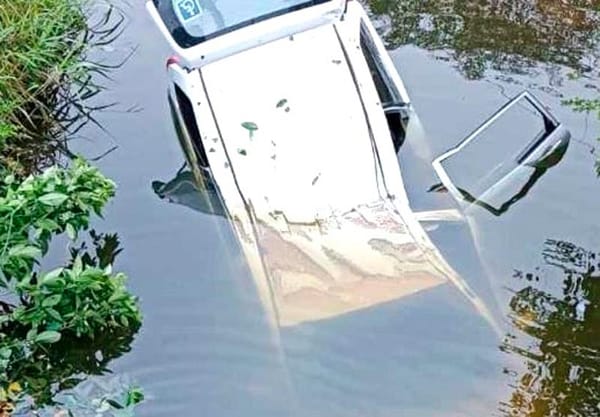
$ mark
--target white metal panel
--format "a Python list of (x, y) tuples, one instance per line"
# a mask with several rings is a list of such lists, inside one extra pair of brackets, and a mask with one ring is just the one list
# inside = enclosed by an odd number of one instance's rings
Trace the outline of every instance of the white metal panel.
[[(290, 222), (309, 222), (329, 214), (331, 210), (350, 210), (358, 204), (377, 200), (380, 196), (378, 185), (378, 172), (369, 131), (360, 99), (334, 29), (332, 25), (321, 27), (244, 52), (204, 67), (202, 72), (210, 100), (242, 189), (257, 211), (283, 211)], [(251, 136), (242, 124), (246, 122), (256, 123), (258, 130)]]
[(206, 96), (204, 86), (197, 71), (188, 72), (177, 65), (171, 65), (168, 69), (170, 79), (182, 89), (194, 105), (195, 116), (201, 133), (201, 138), (209, 160), (211, 172), (217, 183), (224, 205), (231, 216), (232, 225), (245, 255), (262, 303), (273, 326), (278, 324), (278, 315), (275, 301), (272, 297), (271, 282), (267, 278), (254, 230), (254, 226), (249, 213), (249, 209), (236, 183), (236, 174), (229, 161), (229, 157), (221, 139), (219, 130), (214, 118)]

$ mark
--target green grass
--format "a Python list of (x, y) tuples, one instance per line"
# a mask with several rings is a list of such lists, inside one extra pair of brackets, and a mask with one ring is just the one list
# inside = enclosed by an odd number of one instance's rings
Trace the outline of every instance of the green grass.
[(0, 5), (0, 49), (2, 56), (0, 63), (0, 167), (11, 172), (26, 174), (38, 171), (54, 163), (57, 153), (66, 148), (65, 121), (72, 117), (72, 104), (81, 98), (81, 94), (86, 94), (85, 85), (90, 83), (89, 68), (83, 58), (90, 45), (91, 31), (86, 20), (84, 8), (86, 0), (1, 0)]

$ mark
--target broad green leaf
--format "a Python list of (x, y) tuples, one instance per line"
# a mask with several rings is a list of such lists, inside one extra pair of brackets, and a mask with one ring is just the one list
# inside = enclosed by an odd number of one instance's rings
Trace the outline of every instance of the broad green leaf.
[(42, 302), (42, 306), (45, 307), (53, 307), (60, 303), (62, 296), (61, 294), (56, 294), (45, 298)]
[(128, 294), (121, 292), (116, 292), (112, 294), (108, 300), (109, 303), (113, 303), (114, 302), (123, 300), (127, 298), (128, 296)]
[(61, 337), (60, 333), (56, 331), (45, 331), (35, 336), (35, 341), (39, 343), (45, 343), (50, 344), (55, 343), (59, 341)]
[(67, 224), (66, 229), (67, 234), (70, 240), (74, 241), (76, 239), (77, 235), (76, 229), (74, 228), (72, 224), (68, 223), (70, 224)]
[(42, 278), (41, 280), (41, 284), (49, 286), (53, 286), (58, 280), (60, 276), (63, 272), (63, 268), (59, 268), (45, 274)]
[(37, 328), (33, 328), (28, 331), (26, 335), (26, 340), (31, 341), (33, 341), (37, 336)]
[(41, 219), (36, 223), (38, 227), (49, 232), (52, 232), (56, 230), (60, 227), (58, 223), (53, 220), (49, 219)]
[(12, 354), (12, 350), (10, 348), (6, 347), (0, 349), (0, 358), (4, 359), (8, 359), (10, 358)]
[(41, 203), (52, 207), (56, 207), (61, 205), (63, 203), (68, 199), (68, 196), (64, 194), (55, 192), (53, 193), (46, 194), (38, 198)]
[(63, 322), (64, 321), (59, 312), (56, 310), (52, 308), (47, 308), (46, 311), (48, 315), (49, 315), (55, 320), (59, 322)]
[(40, 249), (34, 246), (19, 245), (14, 247), (9, 250), (9, 257), (15, 257), (36, 258), (42, 254)]

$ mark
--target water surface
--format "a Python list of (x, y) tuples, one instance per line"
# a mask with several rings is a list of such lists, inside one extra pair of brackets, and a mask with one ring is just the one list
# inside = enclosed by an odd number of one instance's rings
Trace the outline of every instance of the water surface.
[[(133, 291), (140, 296), (146, 320), (130, 354), (121, 359), (116, 369), (131, 373), (144, 387), (150, 399), (140, 410), (140, 415), (299, 416), (590, 416), (599, 414), (597, 309), (600, 304), (596, 282), (600, 232), (596, 216), (600, 205), (599, 181), (594, 168), (598, 121), (562, 105), (561, 100), (575, 96), (596, 97), (599, 92), (597, 35), (589, 34), (598, 24), (598, 2), (516, 2), (405, 2), (373, 2), (378, 24), (390, 44), (392, 57), (409, 91), (423, 127), (421, 135), (411, 137), (399, 151), (399, 161), (413, 209), (458, 207), (465, 212), (468, 222), (433, 225), (428, 232), (455, 269), (491, 307), (505, 334), (499, 336), (451, 284), (443, 284), (402, 299), (324, 320), (281, 328), (272, 326), (226, 217), (205, 205), (182, 166), (183, 156), (172, 128), (166, 98), (167, 77), (163, 68), (169, 49), (147, 17), (141, 2), (124, 6), (130, 21), (124, 36), (113, 46), (115, 52), (138, 46), (128, 64), (113, 75), (115, 79), (104, 99), (142, 108), (136, 113), (104, 113), (99, 117), (120, 147), (98, 163), (119, 185), (118, 195), (106, 213), (106, 228), (119, 232), (125, 250), (117, 266), (129, 274)], [(459, 142), (507, 100), (524, 89), (532, 91), (573, 133), (569, 149), (557, 165), (546, 171), (523, 197), (498, 216), (478, 205), (463, 207), (446, 193), (429, 191), (439, 182), (430, 166), (431, 160)], [(87, 154), (100, 154), (107, 146), (107, 138), (76, 143)], [(169, 181), (172, 191), (160, 192)]]

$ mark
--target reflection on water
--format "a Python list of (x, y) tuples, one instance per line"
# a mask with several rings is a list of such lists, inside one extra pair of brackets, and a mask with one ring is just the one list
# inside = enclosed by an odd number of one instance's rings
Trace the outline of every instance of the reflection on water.
[[(128, 408), (125, 400), (121, 401), (123, 396), (127, 396), (131, 386), (118, 377), (108, 378), (103, 375), (110, 374), (109, 364), (131, 350), (131, 345), (139, 328), (139, 323), (130, 323), (126, 326), (122, 326), (100, 329), (92, 335), (79, 335), (64, 331), (60, 340), (35, 355), (23, 354), (18, 361), (18, 366), (12, 366), (6, 375), (9, 381), (18, 381), (21, 385), (16, 391), (13, 400), (16, 404), (15, 416), (29, 415), (35, 411), (47, 415), (60, 410), (68, 410), (79, 416), (84, 416), (82, 409), (90, 407), (96, 411), (91, 415), (110, 415), (120, 408)], [(82, 242), (79, 247), (71, 248), (71, 267), (78, 257), (85, 267), (104, 268), (112, 266), (117, 255), (122, 251), (117, 234), (100, 233), (91, 229), (89, 242)], [(104, 411), (99, 411), (100, 406), (105, 407)], [(113, 401), (112, 405), (106, 401)]]
[[(411, 235), (400, 217), (393, 217), (394, 212), (382, 203), (359, 206), (348, 213), (342, 213), (310, 223), (289, 222), (284, 213), (271, 213), (265, 218), (258, 218), (255, 223), (244, 213), (236, 211), (232, 221), (240, 236), (240, 242), (249, 264), (254, 271), (256, 283), (265, 303), (274, 305), (274, 313), (279, 324), (284, 326), (332, 317), (397, 299), (445, 283), (445, 265), (435, 263)], [(224, 215), (224, 210), (209, 174), (200, 182), (208, 187), (203, 190), (191, 172), (182, 168), (170, 182), (154, 181), (151, 187), (160, 198), (207, 214)]]
[[(264, 316), (247, 274), (220, 271), (240, 261), (217, 244), (217, 229), (225, 225), (225, 213), (215, 188), (207, 180), (208, 192), (196, 184), (193, 174), (184, 168), (170, 177), (163, 170), (179, 164), (181, 155), (175, 136), (164, 138), (168, 117), (161, 90), (142, 87), (139, 74), (144, 74), (144, 85), (165, 85), (161, 58), (168, 54), (144, 14), (141, 3), (135, 3), (137, 24), (129, 35), (144, 46), (114, 93), (122, 102), (138, 96), (147, 111), (113, 123), (114, 130), (128, 150), (116, 152), (106, 161), (125, 191), (117, 199), (117, 210), (110, 215), (129, 244), (128, 268), (143, 272), (135, 282), (149, 306), (147, 325), (129, 369), (141, 374), (149, 391), (158, 399), (141, 415), (196, 414), (235, 416), (305, 415), (335, 417), (392, 415), (473, 417), (503, 414), (508, 416), (553, 414), (541, 411), (531, 414), (530, 407), (541, 399), (559, 410), (561, 397), (549, 400), (535, 383), (547, 375), (544, 357), (529, 345), (552, 349), (552, 339), (562, 340), (546, 318), (541, 312), (538, 324), (505, 340), (502, 354), (492, 333), (449, 284), (437, 284), (392, 303), (373, 290), (379, 301), (364, 309), (355, 299), (364, 292), (343, 287), (331, 270), (352, 276), (362, 257), (319, 245), (320, 233), (311, 226), (287, 226), (283, 218), (263, 213), (255, 231), (238, 215), (237, 234), (247, 239), (246, 250), (261, 246), (252, 256), (271, 272), (280, 311), (307, 316), (305, 294), (326, 295), (310, 305), (314, 319), (278, 329), (285, 361), (262, 360), (276, 356), (264, 340), (272, 341), (270, 329), (253, 324)], [(510, 236), (505, 247), (498, 246), (484, 254), (508, 263), (508, 272), (521, 263), (514, 260), (513, 248), (527, 243), (527, 227), (543, 223), (543, 236), (572, 236), (591, 248), (595, 247), (581, 230), (555, 232), (557, 223), (566, 224), (575, 201), (587, 198), (579, 177), (569, 175), (586, 162), (574, 142), (568, 152), (552, 170), (530, 170), (522, 183), (536, 185), (516, 189), (515, 202), (500, 218), (484, 213), (486, 219), (499, 225), (490, 232), (485, 223), (480, 229), (483, 236)], [(415, 92), (413, 99), (430, 134), (439, 123), (449, 141), (441, 144), (422, 134), (419, 143), (432, 146), (427, 163), (459, 138), (482, 119), (472, 108), (488, 100), (496, 107), (502, 100), (494, 89), (477, 89), (478, 83), (457, 83), (454, 71), (441, 72), (438, 85), (428, 71), (448, 67), (444, 61), (411, 59), (411, 47), (397, 53), (400, 66)], [(485, 64), (525, 72), (535, 67), (529, 59), (484, 52)], [(448, 259), (458, 268), (465, 260), (470, 242), (447, 233)], [(380, 1), (385, 7), (425, 7), (452, 14), (460, 3)], [(396, 262), (385, 254), (390, 248), (399, 253), (410, 247), (366, 241), (368, 251), (391, 265)], [(522, 282), (563, 302), (564, 294), (544, 287), (541, 272), (536, 271), (529, 277), (524, 272)], [(586, 315), (596, 310), (587, 304), (584, 323), (569, 317), (566, 309), (564, 323), (572, 323), (572, 328), (594, 320)], [(286, 379), (271, 370), (280, 365), (292, 379), (294, 394), (287, 395)], [(526, 211), (526, 226), (519, 223), (508, 232), (508, 223)], [(308, 274), (322, 277), (301, 288), (295, 283)], [(566, 218), (544, 216), (542, 210), (558, 208)], [(451, 62), (463, 63), (460, 47), (456, 53), (448, 52)], [(543, 311), (523, 293), (522, 297), (534, 313)], [(145, 155), (144, 160), (131, 169), (132, 155)], [(474, 282), (487, 280), (483, 273), (468, 274)], [(421, 86), (410, 73), (425, 74)], [(429, 95), (431, 106), (420, 101), (419, 94)], [(513, 383), (511, 388), (505, 383), (504, 366)], [(268, 286), (259, 291), (271, 303)], [(466, 106), (460, 95), (468, 95), (473, 107)], [(358, 309), (341, 314), (348, 305), (353, 303)], [(470, 22), (468, 28), (476, 34), (477, 24)], [(442, 224), (433, 235), (447, 232)], [(289, 406), (298, 412), (286, 414), (283, 410)], [(425, 83), (444, 87), (427, 90)], [(411, 173), (406, 164), (403, 170), (406, 179)], [(186, 206), (181, 211), (166, 202)], [(580, 346), (593, 346), (591, 337)], [(569, 392), (586, 389), (570, 385)], [(523, 289), (515, 283), (515, 297)], [(473, 12), (484, 8), (479, 1)], [(527, 248), (515, 248), (529, 256)], [(582, 78), (589, 76), (581, 65)], [(148, 127), (140, 136), (139, 126)], [(149, 258), (166, 260), (148, 263)], [(189, 211), (218, 216), (195, 215)], [(480, 24), (491, 26), (484, 18)], [(567, 347), (577, 353), (577, 346)]]
[(374, 13), (388, 15), (390, 20), (386, 28), (386, 38), (392, 47), (413, 44), (427, 49), (450, 50), (448, 57), (453, 60), (464, 75), (470, 78), (482, 78), (488, 68), (508, 72), (519, 73), (537, 71), (539, 62), (563, 65), (573, 68), (578, 73), (591, 75), (598, 72), (598, 60), (600, 40), (600, 0), (580, 0), (557, 1), (547, 0), (490, 1), (456, 0), (432, 1), (409, 0), (405, 1), (389, 0), (370, 0), (369, 3)]
[[(508, 316), (512, 329), (501, 345), (508, 358), (518, 362), (504, 367), (513, 391), (500, 405), (498, 414), (509, 417), (578, 416), (600, 416), (600, 282), (597, 241), (589, 236), (595, 234), (595, 216), (588, 212), (586, 203), (597, 190), (589, 188), (589, 154), (594, 152), (594, 145), (585, 144), (586, 138), (595, 137), (594, 130), (587, 120), (579, 125), (564, 112), (560, 117), (563, 121), (570, 120), (574, 140), (568, 155), (561, 148), (542, 165), (523, 167), (512, 191), (493, 204), (466, 189), (459, 189), (463, 199), (469, 202), (480, 245), (480, 256), (499, 277), (518, 259), (528, 258), (530, 245), (551, 233), (581, 240), (587, 249), (562, 240), (547, 240), (543, 252), (544, 265), (530, 271), (516, 271), (514, 280), (508, 284), (499, 279), (493, 285), (511, 287), (511, 298), (501, 307), (508, 308)], [(370, 9), (377, 15), (381, 30), (392, 48), (412, 44), (430, 51), (441, 68), (449, 61), (466, 79), (482, 79), (498, 86), (502, 94), (518, 87), (538, 90), (546, 97), (559, 99), (574, 96), (597, 97), (600, 92), (600, 3), (596, 0), (580, 1), (575, 0), (559, 1), (547, 0), (489, 1), (457, 0), (429, 1), (369, 0)], [(470, 83), (475, 87), (467, 93), (449, 87), (447, 93), (425, 92), (458, 105), (464, 99), (470, 104), (479, 102), (477, 83)], [(436, 184), (428, 189), (430, 196), (448, 192), (442, 184)], [(443, 105), (433, 106), (436, 118), (443, 119)], [(411, 68), (411, 64), (398, 59), (399, 65)], [(458, 99), (450, 99), (451, 94), (466, 95)], [(576, 182), (588, 185), (575, 188)], [(555, 103), (554, 111), (561, 111)]]
[[(119, 8), (111, 4), (87, 4), (80, 13), (78, 3), (38, 2), (31, 8), (33, 23), (42, 26), (30, 33), (41, 38), (21, 39), (24, 44), (56, 38), (56, 42), (65, 47), (64, 56), (50, 58), (46, 50), (37, 63), (27, 62), (33, 72), (47, 71), (36, 78), (25, 76), (23, 90), (15, 89), (20, 108), (7, 113), (15, 130), (0, 147), (0, 171), (6, 170), (18, 178), (36, 174), (21, 183), (21, 187), (34, 194), (26, 198), (10, 190), (0, 205), (4, 213), (10, 213), (13, 206), (18, 207), (10, 217), (2, 255), (11, 251), (23, 232), (29, 249), (43, 248), (43, 264), (55, 264), (60, 247), (51, 238), (65, 233), (69, 238), (66, 263), (61, 253), (58, 269), (45, 273), (33, 259), (41, 255), (32, 255), (26, 275), (6, 279), (0, 267), (0, 343), (0, 417), (29, 416), (123, 417), (132, 415), (134, 406), (143, 400), (143, 394), (125, 378), (110, 376), (112, 363), (129, 351), (141, 324), (137, 301), (124, 287), (124, 275), (111, 273), (115, 258), (121, 252), (119, 235), (92, 231), (87, 242), (77, 238), (78, 231), (87, 230), (91, 210), (98, 214), (112, 193), (90, 174), (82, 180), (88, 188), (80, 188), (74, 179), (83, 162), (71, 160), (77, 155), (71, 149), (71, 140), (91, 125), (106, 133), (105, 129), (97, 119), (103, 111), (116, 105), (101, 101), (105, 82), (112, 70), (121, 66), (126, 59), (111, 46), (125, 28), (125, 17)], [(54, 203), (38, 198), (35, 206), (35, 181), (56, 175), (55, 182), (42, 183)], [(77, 25), (68, 33), (59, 33), (62, 26), (49, 27), (52, 12)], [(71, 166), (72, 172), (57, 174), (55, 166)], [(30, 211), (24, 214), (17, 211), (27, 206), (27, 198), (32, 198)], [(20, 24), (17, 18), (12, 27), (2, 28), (5, 35)], [(6, 19), (16, 12), (8, 7)], [(23, 216), (25, 224), (12, 221)], [(100, 160), (109, 151), (92, 160)], [(49, 245), (52, 255), (46, 257)], [(43, 206), (53, 206), (45, 212)]]
[(167, 182), (156, 180), (152, 182), (152, 188), (154, 192), (158, 197), (171, 203), (183, 205), (200, 212), (213, 215), (225, 216), (226, 214), (213, 183), (208, 177), (202, 182), (203, 186), (200, 186), (196, 180), (194, 175), (190, 170), (186, 169), (185, 163), (176, 174), (174, 178)]
[[(502, 346), (503, 351), (522, 358), (526, 365), (526, 371), (518, 376), (515, 382), (515, 391), (509, 400), (501, 405), (506, 416), (592, 416), (600, 414), (600, 340), (598, 333), (600, 326), (600, 254), (565, 241), (547, 240), (543, 253), (545, 265), (551, 269), (546, 274), (539, 268), (532, 272), (516, 271), (515, 276), (525, 287), (515, 292), (510, 302), (510, 319), (518, 331), (506, 338)], [(549, 283), (550, 279), (558, 282)]]

